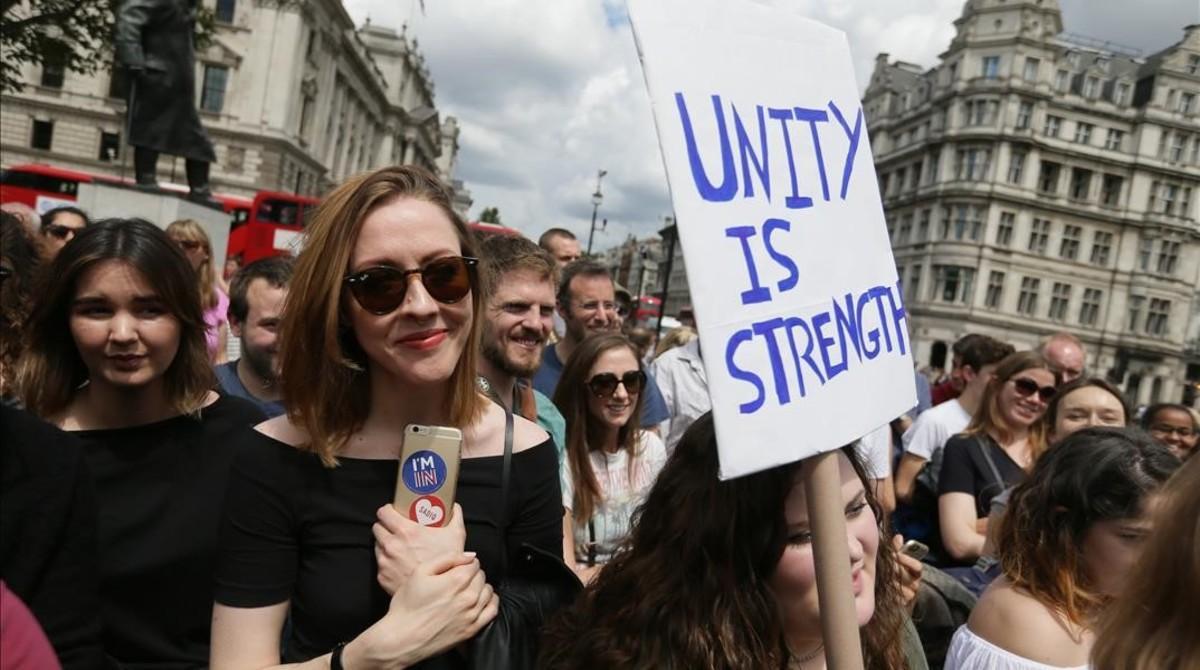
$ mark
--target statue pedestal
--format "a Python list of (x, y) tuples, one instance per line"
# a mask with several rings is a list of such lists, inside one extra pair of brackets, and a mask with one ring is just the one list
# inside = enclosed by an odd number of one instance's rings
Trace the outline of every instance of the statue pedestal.
[(212, 248), (212, 260), (215, 271), (219, 273), (223, 271), (232, 217), (217, 204), (203, 204), (188, 199), (184, 194), (160, 189), (152, 191), (144, 190), (131, 186), (117, 185), (95, 182), (79, 184), (77, 199), (78, 206), (89, 214), (93, 221), (108, 218), (142, 218), (165, 229), (171, 222), (182, 219), (191, 219), (197, 221), (209, 236)]

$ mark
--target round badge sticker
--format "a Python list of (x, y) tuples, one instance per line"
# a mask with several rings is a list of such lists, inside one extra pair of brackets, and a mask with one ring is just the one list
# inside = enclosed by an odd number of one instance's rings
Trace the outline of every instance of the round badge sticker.
[(410, 519), (423, 526), (441, 527), (446, 522), (447, 512), (444, 502), (436, 496), (423, 496), (418, 498), (410, 505), (409, 514)]
[(421, 450), (413, 453), (403, 462), (402, 475), (405, 486), (412, 492), (423, 495), (435, 492), (443, 486), (447, 477), (447, 468), (444, 459), (436, 452), (425, 450)]

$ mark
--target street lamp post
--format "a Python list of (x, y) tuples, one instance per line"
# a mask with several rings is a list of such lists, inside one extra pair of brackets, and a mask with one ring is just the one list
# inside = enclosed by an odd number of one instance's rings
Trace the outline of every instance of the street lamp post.
[(601, 182), (604, 176), (607, 174), (605, 170), (599, 170), (598, 172), (596, 189), (591, 198), (593, 206), (593, 211), (591, 219), (591, 225), (586, 253), (590, 256), (592, 251), (593, 242), (598, 210), (603, 198), (601, 191)]

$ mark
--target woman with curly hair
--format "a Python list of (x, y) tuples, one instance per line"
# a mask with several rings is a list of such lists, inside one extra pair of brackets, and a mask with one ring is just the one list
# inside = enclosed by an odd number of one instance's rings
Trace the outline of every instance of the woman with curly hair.
[(1092, 651), (1092, 662), (1095, 670), (1194, 670), (1200, 667), (1200, 635), (1196, 634), (1195, 608), (1200, 599), (1200, 505), (1200, 459), (1191, 458), (1172, 478), (1163, 492), (1163, 499), (1156, 512), (1156, 525), (1121, 594), (1105, 612), (1098, 628), (1097, 641)]
[[(543, 640), (541, 666), (554, 670), (574, 668), (735, 669), (825, 668), (812, 547), (800, 461), (724, 482), (718, 478), (717, 442), (711, 412), (699, 418), (686, 432), (637, 513), (627, 541), (576, 604), (549, 624)], [(905, 618), (891, 544), (879, 541), (884, 527), (864, 469), (853, 448), (843, 448), (838, 456), (857, 619), (861, 629), (866, 668), (884, 670), (925, 668), (918, 644), (903, 644), (915, 636)]]
[(1159, 489), (1179, 466), (1178, 458), (1139, 430), (1098, 427), (1076, 431), (1050, 449), (1038, 461), (1029, 478), (1016, 488), (998, 533), (997, 546), (1002, 575), (989, 586), (968, 620), (956, 633), (947, 656), (946, 670), (1044, 670), (1048, 667), (1084, 668), (1095, 637), (1095, 619), (1124, 585), (1144, 540), (1152, 530)]
[(6, 211), (0, 213), (0, 400), (7, 404), (13, 404), (17, 402), (13, 380), (22, 348), (23, 334), (32, 305), (33, 283), (39, 264), (37, 248), (26, 232), (17, 216)]

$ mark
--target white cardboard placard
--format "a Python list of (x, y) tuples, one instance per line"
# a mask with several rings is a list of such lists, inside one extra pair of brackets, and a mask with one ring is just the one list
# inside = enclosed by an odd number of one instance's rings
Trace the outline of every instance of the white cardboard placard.
[(910, 341), (846, 34), (802, 16), (784, 3), (759, 0), (629, 0), (629, 11), (657, 126), (700, 334), (720, 449), (721, 477), (726, 479), (791, 462), (848, 444), (916, 405)]

